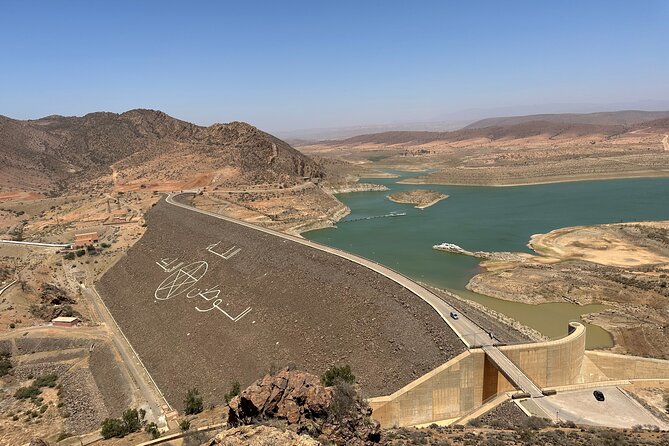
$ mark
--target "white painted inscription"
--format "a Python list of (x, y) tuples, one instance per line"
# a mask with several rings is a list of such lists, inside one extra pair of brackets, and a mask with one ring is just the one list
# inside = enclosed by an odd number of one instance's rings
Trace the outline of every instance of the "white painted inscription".
[(213, 254), (226, 260), (228, 260), (240, 252), (242, 248), (238, 248), (234, 245), (226, 251), (220, 250), (218, 251), (214, 250), (221, 242), (219, 241), (210, 245), (206, 248), (208, 252)]
[[(186, 298), (201, 301), (196, 304), (195, 310), (201, 313), (207, 313), (213, 310), (218, 310), (234, 322), (238, 321), (253, 309), (248, 307), (235, 316), (225, 309), (229, 304), (223, 305), (224, 299), (219, 297), (221, 291), (218, 285), (206, 289), (195, 288), (195, 284), (202, 279), (208, 270), (209, 264), (205, 261), (197, 261), (184, 266), (184, 262), (178, 262), (178, 258), (163, 258), (155, 263), (167, 273), (171, 273), (157, 288), (154, 295), (157, 300), (167, 300), (173, 297), (186, 293)], [(228, 260), (240, 252), (241, 248), (234, 246), (225, 251), (214, 249), (221, 243), (220, 241), (208, 246), (206, 250), (211, 253), (226, 260)]]
[(200, 280), (208, 270), (208, 263), (204, 261), (198, 261), (179, 268), (180, 269), (167, 277), (157, 288), (154, 295), (157, 300), (167, 300), (173, 297), (181, 294), (187, 291), (194, 286), (196, 282)]

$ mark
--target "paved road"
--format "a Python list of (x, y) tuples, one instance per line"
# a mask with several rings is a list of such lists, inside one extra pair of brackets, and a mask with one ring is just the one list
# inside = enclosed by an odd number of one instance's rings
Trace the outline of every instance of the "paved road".
[(341, 257), (366, 267), (394, 281), (412, 292), (429, 304), (441, 317), (459, 337), (468, 348), (481, 347), (492, 361), (513, 384), (525, 392), (529, 393), (531, 397), (541, 399), (543, 395), (541, 389), (533, 383), (531, 379), (495, 346), (499, 342), (490, 336), (487, 332), (465, 316), (460, 314), (457, 320), (451, 317), (451, 312), (456, 312), (456, 310), (430, 291), (400, 273), (373, 261), (350, 253), (316, 243), (302, 238), (286, 234), (249, 223), (193, 207), (174, 200), (176, 196), (184, 194), (193, 194), (192, 190), (179, 193), (172, 193), (167, 196), (166, 202), (172, 205), (244, 226), (263, 232)]
[(18, 281), (15, 280), (11, 282), (10, 282), (2, 288), (0, 290), (0, 295), (1, 295), (8, 289)]
[[(598, 387), (594, 384), (592, 388), (573, 391), (559, 392), (558, 394), (538, 399), (528, 400), (520, 403), (536, 415), (544, 416), (553, 420), (571, 421), (580, 425), (589, 425), (622, 428), (631, 428), (635, 425), (655, 425), (664, 430), (668, 427), (666, 423), (658, 419), (623, 390), (618, 387)], [(595, 389), (602, 391), (605, 396), (605, 401), (597, 401), (592, 394)]]
[(498, 341), (490, 338), (487, 332), (465, 316), (460, 314), (456, 321), (449, 315), (456, 310), (434, 294), (403, 275), (382, 265), (365, 258), (301, 238), (262, 227), (243, 221), (235, 219), (187, 205), (174, 200), (178, 195), (193, 194), (192, 190), (183, 192), (169, 194), (166, 199), (166, 203), (216, 218), (244, 226), (282, 238), (288, 240), (341, 257), (366, 267), (396, 282), (411, 291), (433, 307), (442, 318), (453, 330), (468, 348), (495, 345)]
[(30, 242), (22, 241), (4, 240), (0, 240), (0, 243), (7, 244), (25, 245), (43, 247), (61, 248), (65, 248), (71, 246), (70, 244), (54, 244), (48, 243)]

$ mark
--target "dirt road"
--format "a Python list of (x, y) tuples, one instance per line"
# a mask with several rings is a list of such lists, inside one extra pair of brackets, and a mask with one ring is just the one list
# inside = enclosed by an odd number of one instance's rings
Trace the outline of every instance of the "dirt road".
[(97, 292), (93, 287), (87, 287), (82, 284), (81, 291), (93, 305), (99, 319), (104, 322), (111, 335), (115, 347), (121, 356), (144, 400), (144, 404), (140, 405), (146, 410), (146, 416), (147, 420), (156, 422), (160, 428), (165, 424), (163, 405), (170, 411), (171, 407), (167, 402), (160, 391), (133, 348), (130, 344)]

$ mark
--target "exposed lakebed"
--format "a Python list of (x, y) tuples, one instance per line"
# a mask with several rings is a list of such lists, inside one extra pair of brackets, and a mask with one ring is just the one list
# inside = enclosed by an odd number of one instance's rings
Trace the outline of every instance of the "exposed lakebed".
[[(580, 315), (601, 310), (604, 306), (595, 304), (582, 306), (566, 303), (552, 303), (533, 305), (505, 301), (474, 293), (464, 289), (469, 280), (480, 271), (478, 259), (457, 254), (435, 251), (431, 246), (443, 242), (450, 242), (472, 251), (500, 251), (533, 252), (526, 247), (531, 235), (569, 226), (632, 221), (669, 219), (669, 178), (594, 181), (508, 187), (474, 187), (429, 185), (430, 189), (449, 195), (449, 199), (423, 210), (386, 200), (389, 192), (365, 192), (339, 195), (340, 200), (351, 208), (351, 213), (334, 228), (303, 233), (306, 238), (349, 251), (377, 261), (397, 270), (418, 281), (449, 290), (504, 314), (553, 338), (566, 334), (567, 321), (580, 319)], [(600, 327), (588, 325), (588, 348), (612, 346), (611, 335)], [(398, 178), (362, 180), (387, 186), (391, 193), (414, 189), (416, 185), (403, 185), (396, 182), (416, 174), (396, 171)], [(397, 218), (365, 218), (399, 213), (407, 214)]]

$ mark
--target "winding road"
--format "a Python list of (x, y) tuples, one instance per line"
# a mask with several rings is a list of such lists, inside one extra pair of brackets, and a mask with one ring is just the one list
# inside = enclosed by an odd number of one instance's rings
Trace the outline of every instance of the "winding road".
[(534, 398), (542, 397), (541, 389), (501, 351), (496, 346), (499, 342), (486, 331), (464, 315), (458, 314), (457, 320), (450, 315), (456, 313), (456, 309), (445, 302), (433, 293), (402, 274), (378, 263), (362, 257), (334, 248), (323, 245), (298, 237), (279, 232), (201, 209), (180, 202), (174, 199), (181, 195), (194, 195), (196, 191), (183, 191), (178, 193), (169, 193), (166, 198), (166, 203), (179, 207), (250, 228), (262, 232), (343, 258), (368, 268), (392, 280), (412, 292), (431, 306), (458, 336), (468, 349), (483, 347), (484, 351), (500, 370), (514, 385)]
[(166, 200), (169, 204), (240, 225), (316, 249), (335, 255), (366, 267), (392, 280), (415, 294), (431, 306), (458, 336), (468, 348), (494, 345), (498, 343), (496, 339), (492, 339), (487, 332), (465, 316), (458, 313), (458, 319), (454, 319), (449, 315), (458, 311), (433, 293), (400, 273), (373, 261), (341, 250), (316, 243), (305, 239), (269, 229), (246, 222), (190, 206), (174, 199), (180, 195), (193, 195), (194, 191), (184, 191), (184, 192), (168, 194)]

